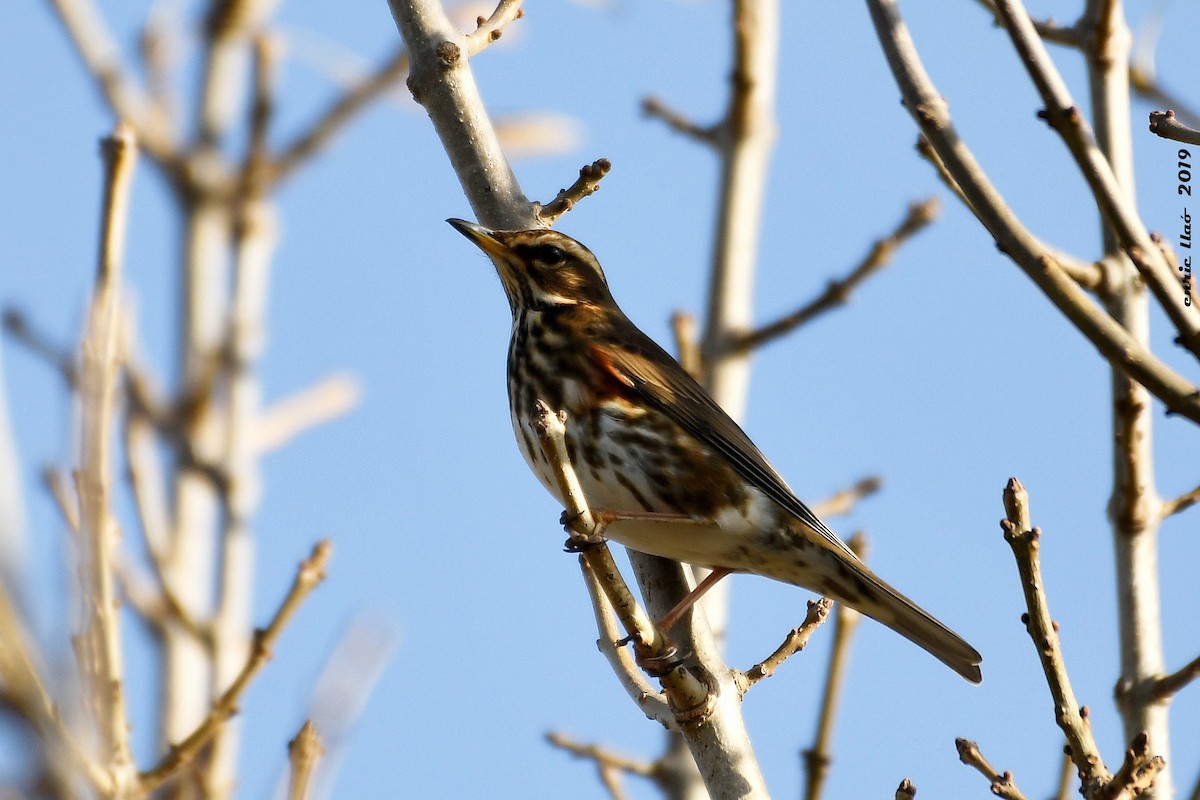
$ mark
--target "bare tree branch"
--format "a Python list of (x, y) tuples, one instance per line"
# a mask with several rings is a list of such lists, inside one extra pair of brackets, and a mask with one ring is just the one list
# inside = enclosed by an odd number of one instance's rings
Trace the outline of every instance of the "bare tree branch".
[(311, 721), (306, 721), (288, 745), (289, 767), (289, 781), (288, 796), (289, 800), (307, 800), (310, 795), (313, 774), (324, 751), (323, 745), (314, 725)]
[(1054, 703), (1056, 721), (1065, 734), (1073, 762), (1083, 779), (1085, 796), (1090, 797), (1112, 779), (1104, 764), (1093, 737), (1090, 725), (1082, 712), (1073, 692), (1061, 651), (1056, 625), (1051, 618), (1040, 569), (1039, 554), (1041, 531), (1032, 527), (1027, 492), (1016, 478), (1010, 478), (1004, 493), (1006, 519), (1001, 522), (1005, 539), (1012, 548), (1017, 565), (1028, 612), (1024, 617), (1028, 632), (1036, 647)]
[(889, 235), (874, 242), (867, 255), (844, 278), (831, 280), (822, 294), (792, 313), (739, 337), (732, 346), (742, 352), (751, 351), (787, 334), (828, 311), (848, 303), (854, 290), (870, 277), (889, 265), (897, 249), (909, 239), (934, 221), (939, 213), (940, 201), (932, 197), (918, 203), (911, 204), (905, 218)]
[(581, 743), (560, 732), (549, 732), (546, 736), (547, 741), (553, 746), (563, 750), (579, 758), (592, 761), (596, 766), (601, 779), (614, 800), (620, 800), (627, 797), (620, 784), (618, 775), (622, 773), (634, 775), (656, 781), (658, 777), (658, 767), (655, 763), (623, 756), (598, 745)]
[(122, 356), (119, 343), (121, 265), (128, 222), (129, 201), (138, 145), (130, 127), (119, 123), (113, 134), (102, 142), (101, 150), (105, 163), (105, 194), (102, 215), (99, 260), (86, 334), (83, 342), (80, 378), (79, 467), (76, 477), (79, 505), (80, 539), (83, 546), (85, 617), (82, 636), (94, 658), (86, 660), (92, 695), (97, 705), (101, 758), (119, 792), (133, 783), (135, 774), (123, 682), (124, 675), (118, 607), (115, 588), (117, 527), (111, 511), (113, 409)]
[(477, 21), (477, 29), (467, 36), (468, 57), (473, 57), (483, 50), (490, 44), (500, 38), (504, 29), (511, 21), (523, 17), (522, 0), (500, 0), (494, 12), (487, 18), (480, 17)]
[(960, 759), (963, 763), (976, 769), (989, 780), (991, 793), (1006, 800), (1027, 800), (1016, 786), (1011, 772), (1000, 773), (994, 769), (982, 754), (975, 742), (959, 737), (956, 741), (956, 746)]
[(582, 199), (598, 191), (602, 179), (611, 170), (611, 162), (607, 159), (602, 158), (581, 168), (577, 180), (568, 187), (559, 191), (554, 200), (545, 205), (535, 204), (535, 214), (546, 226), (550, 226)]
[(270, 180), (277, 184), (286, 180), (301, 166), (326, 147), (359, 113), (384, 94), (402, 81), (409, 71), (409, 60), (406, 48), (399, 48), (391, 57), (358, 85), (343, 94), (306, 130), (285, 146), (272, 162), (269, 170)]
[(642, 100), (642, 111), (645, 116), (661, 120), (672, 130), (704, 144), (716, 147), (719, 138), (720, 126), (702, 126), (696, 123), (670, 108), (658, 98), (649, 96)]
[(1200, 501), (1200, 484), (1198, 486), (1178, 497), (1164, 502), (1162, 506), (1161, 517), (1166, 518), (1182, 512), (1193, 506)]
[(927, 76), (893, 0), (867, 0), (876, 29), (908, 109), (968, 199), (969, 205), (997, 242), (998, 246), (1017, 263), (1064, 315), (1083, 333), (1109, 362), (1146, 387), (1172, 410), (1200, 424), (1200, 390), (1161, 361), (1115, 320), (1093, 304), (1080, 287), (1024, 227), (1006, 205), (954, 128), (945, 102)]
[[(805, 767), (805, 800), (819, 800), (822, 795), (829, 767), (832, 762), (832, 745), (835, 721), (842, 688), (848, 671), (850, 647), (855, 633), (863, 615), (840, 602), (836, 607), (834, 622), (834, 636), (822, 699), (821, 710), (812, 746), (801, 752)], [(867, 545), (865, 536), (861, 531), (851, 537), (848, 543), (855, 554), (865, 562)]]
[(850, 514), (859, 502), (879, 492), (884, 484), (881, 476), (870, 476), (857, 482), (853, 485), (811, 505), (814, 514), (823, 519), (830, 517), (844, 516)]
[(1177, 118), (1173, 110), (1169, 109), (1165, 111), (1152, 111), (1149, 115), (1149, 131), (1162, 138), (1192, 145), (1200, 145), (1200, 131), (1185, 124)]
[(178, 771), (192, 760), (236, 711), (237, 703), (252, 680), (271, 658), (271, 650), (282, 631), (306, 597), (324, 580), (326, 566), (332, 552), (332, 545), (327, 539), (315, 545), (310, 556), (301, 563), (289, 590), (266, 627), (255, 632), (253, 647), (239, 674), (214, 703), (205, 719), (186, 739), (176, 745), (152, 768), (141, 773), (139, 781), (141, 791), (149, 793), (173, 778)]
[(1165, 699), (1172, 696), (1188, 684), (1200, 677), (1200, 655), (1176, 672), (1163, 676), (1154, 682), (1150, 690), (1153, 697), (1157, 699)]
[(808, 602), (806, 616), (801, 626), (792, 630), (781, 644), (771, 655), (744, 673), (739, 673), (735, 676), (737, 685), (743, 694), (761, 680), (771, 677), (778, 668), (789, 658), (804, 648), (813, 634), (826, 620), (833, 605), (832, 599), (822, 597), (818, 600)]

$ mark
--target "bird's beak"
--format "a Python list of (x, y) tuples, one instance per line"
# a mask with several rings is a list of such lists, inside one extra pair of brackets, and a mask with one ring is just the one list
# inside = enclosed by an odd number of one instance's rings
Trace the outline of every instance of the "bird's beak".
[(497, 239), (491, 230), (475, 223), (456, 218), (451, 218), (446, 221), (490, 256), (497, 256), (502, 257), (510, 254), (510, 249)]

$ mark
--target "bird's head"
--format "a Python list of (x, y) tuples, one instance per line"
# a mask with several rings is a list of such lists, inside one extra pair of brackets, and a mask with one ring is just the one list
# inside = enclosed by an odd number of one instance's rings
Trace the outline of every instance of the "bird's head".
[(573, 306), (608, 306), (614, 303), (600, 264), (590, 250), (572, 238), (549, 229), (536, 229), (513, 231), (492, 230), (461, 219), (448, 219), (449, 223), (486, 253), (494, 263), (514, 313), (520, 308), (546, 309)]

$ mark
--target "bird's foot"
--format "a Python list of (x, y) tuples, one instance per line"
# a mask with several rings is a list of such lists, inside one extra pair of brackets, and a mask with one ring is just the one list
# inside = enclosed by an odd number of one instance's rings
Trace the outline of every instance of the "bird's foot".
[(574, 553), (584, 552), (605, 543), (604, 530), (607, 526), (607, 521), (598, 520), (593, 528), (585, 529), (579, 524), (584, 512), (574, 514), (564, 511), (560, 517), (560, 522), (568, 532), (570, 537), (564, 544), (564, 551)]

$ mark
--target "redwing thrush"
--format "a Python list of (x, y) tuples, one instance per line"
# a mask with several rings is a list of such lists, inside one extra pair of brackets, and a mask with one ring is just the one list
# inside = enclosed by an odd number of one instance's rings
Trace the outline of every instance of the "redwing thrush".
[(457, 218), (447, 221), (482, 249), (495, 264), (512, 309), (513, 324), (508, 356), (508, 390), (512, 423), (522, 455), (545, 487), (562, 502), (557, 483), (529, 425), (537, 400), (567, 412), (567, 450), (590, 506), (617, 512), (650, 512), (673, 515), (677, 521), (626, 519), (610, 523), (605, 535), (635, 550), (726, 572), (755, 573), (828, 595), (896, 630), (972, 682), (979, 683), (981, 656), (965, 641), (876, 576), (791, 490), (743, 431), (669, 354), (636, 327), (616, 305), (596, 256), (577, 241), (551, 230), (495, 231)]

